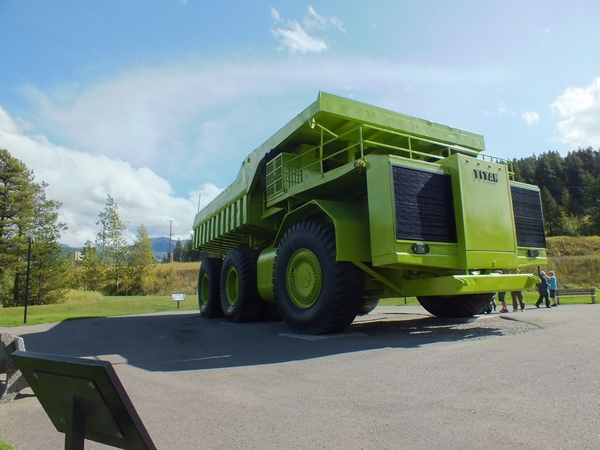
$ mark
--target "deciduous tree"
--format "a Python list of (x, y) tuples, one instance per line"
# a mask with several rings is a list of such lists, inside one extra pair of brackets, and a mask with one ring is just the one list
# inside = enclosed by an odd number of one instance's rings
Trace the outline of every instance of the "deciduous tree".
[(145, 227), (142, 223), (137, 230), (136, 240), (132, 248), (129, 269), (131, 287), (132, 293), (148, 294), (152, 292), (155, 284), (154, 265), (156, 259), (152, 251), (152, 244)]
[(109, 285), (112, 292), (116, 294), (119, 293), (119, 280), (124, 274), (123, 270), (128, 261), (130, 249), (122, 233), (126, 230), (126, 225), (120, 218), (118, 212), (118, 206), (112, 197), (108, 195), (104, 210), (99, 213), (99, 220), (95, 223), (102, 227), (96, 238), (96, 244), (100, 252), (100, 257), (107, 270), (108, 279), (111, 280)]

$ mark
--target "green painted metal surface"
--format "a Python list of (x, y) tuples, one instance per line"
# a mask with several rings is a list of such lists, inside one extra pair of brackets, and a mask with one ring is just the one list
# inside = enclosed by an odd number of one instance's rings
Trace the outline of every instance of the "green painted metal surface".
[(308, 309), (314, 305), (318, 299), (323, 286), (322, 271), (319, 261), (313, 252), (307, 249), (300, 249), (291, 256), (286, 273), (286, 284), (288, 292), (293, 303), (300, 309)]
[(273, 247), (270, 247), (265, 249), (259, 254), (257, 262), (257, 289), (261, 297), (267, 302), (271, 304), (275, 302), (273, 287), (273, 277), (274, 263), (277, 249)]
[[(364, 271), (370, 296), (419, 295), (448, 295), (520, 289), (533, 286), (536, 277), (514, 275), (519, 267), (547, 264), (540, 205), (537, 216), (528, 212), (528, 205), (539, 202), (539, 189), (513, 181), (509, 161), (484, 154), (483, 136), (321, 92), (318, 99), (244, 159), (236, 180), (196, 216), (194, 223), (194, 244), (199, 250), (224, 254), (231, 248), (243, 246), (259, 250), (257, 285), (260, 296), (268, 302), (274, 301), (272, 276), (279, 240), (292, 225), (303, 220), (326, 220), (335, 224), (337, 260), (353, 262)], [(310, 304), (300, 289), (298, 305)]]

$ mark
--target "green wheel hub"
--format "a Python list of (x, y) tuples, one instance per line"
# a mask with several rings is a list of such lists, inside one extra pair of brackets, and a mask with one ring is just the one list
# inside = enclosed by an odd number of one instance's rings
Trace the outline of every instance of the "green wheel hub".
[(236, 304), (238, 298), (239, 286), (239, 279), (237, 270), (232, 265), (229, 269), (226, 276), (225, 287), (226, 301), (232, 306)]
[(323, 282), (321, 266), (317, 258), (313, 252), (307, 249), (299, 249), (291, 257), (289, 261), (286, 273), (286, 283), (288, 292), (294, 305), (301, 309), (307, 309), (313, 306), (317, 301), (322, 289)]
[(201, 288), (202, 300), (201, 298), (202, 303), (206, 305), (208, 303), (209, 295), (209, 279), (207, 274), (205, 272), (202, 277), (201, 284)]

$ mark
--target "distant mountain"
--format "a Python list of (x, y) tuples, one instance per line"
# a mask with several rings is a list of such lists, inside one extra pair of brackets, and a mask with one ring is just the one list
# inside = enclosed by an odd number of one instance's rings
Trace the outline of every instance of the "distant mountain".
[[(166, 256), (169, 251), (169, 237), (157, 237), (155, 238), (150, 238), (152, 245), (152, 250), (155, 256), (161, 261), (165, 255)], [(67, 255), (70, 253), (74, 254), (82, 251), (82, 247), (71, 247), (64, 244), (59, 244), (62, 248), (61, 255)], [(171, 252), (173, 252), (178, 239), (171, 239)], [(183, 240), (181, 244), (186, 245), (187, 240)]]
[(77, 248), (71, 247), (67, 245), (59, 243), (59, 244), (61, 247), (61, 254), (62, 256), (66, 256), (70, 253), (74, 254), (73, 255), (77, 252), (81, 252), (82, 250), (82, 248), (81, 247)]
[[(169, 237), (158, 237), (156, 238), (149, 238), (152, 243), (152, 249), (155, 256), (160, 260), (162, 260), (164, 256), (168, 255), (169, 249)], [(176, 240), (172, 238), (171, 243), (171, 252), (173, 252), (176, 244)]]

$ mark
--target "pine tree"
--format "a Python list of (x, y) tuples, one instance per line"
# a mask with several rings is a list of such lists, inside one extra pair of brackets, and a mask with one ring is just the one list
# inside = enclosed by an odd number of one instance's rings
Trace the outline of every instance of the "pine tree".
[(565, 218), (563, 209), (559, 205), (550, 192), (546, 187), (542, 187), (541, 192), (541, 196), (543, 213), (546, 231), (549, 236), (557, 236), (565, 234)]
[(32, 253), (32, 260), (31, 264), (32, 272), (31, 281), (29, 289), (31, 304), (43, 304), (54, 303), (62, 298), (68, 287), (69, 279), (68, 261), (61, 254), (61, 248), (58, 242), (62, 231), (67, 229), (66, 224), (58, 222), (58, 211), (62, 203), (46, 198), (45, 190), (47, 183), (34, 184), (35, 194), (33, 225), (33, 229), (31, 233), (34, 237), (35, 243)]
[(178, 239), (175, 246), (173, 253), (173, 261), (176, 262), (182, 262), (183, 248), (182, 242), (181, 239)]
[(583, 196), (585, 204), (585, 209), (589, 219), (589, 223), (587, 225), (587, 233), (593, 235), (600, 235), (600, 179), (590, 174), (586, 173), (583, 178), (584, 185), (583, 188)]
[(31, 244), (30, 275), (30, 301), (38, 304), (51, 303), (60, 299), (68, 283), (67, 276), (68, 272), (65, 268), (66, 261), (60, 256), (60, 247), (57, 242), (61, 232), (66, 229), (66, 225), (57, 221), (60, 203), (46, 198), (45, 191), (46, 183), (35, 184), (33, 173), (21, 161), (12, 157), (7, 150), (0, 150), (0, 299), (4, 306), (18, 306), (24, 304), (27, 260), (29, 246), (28, 241), (31, 237), (35, 243)]
[(200, 254), (197, 249), (193, 249), (193, 233), (185, 244), (183, 250), (183, 262), (196, 262), (200, 261)]

